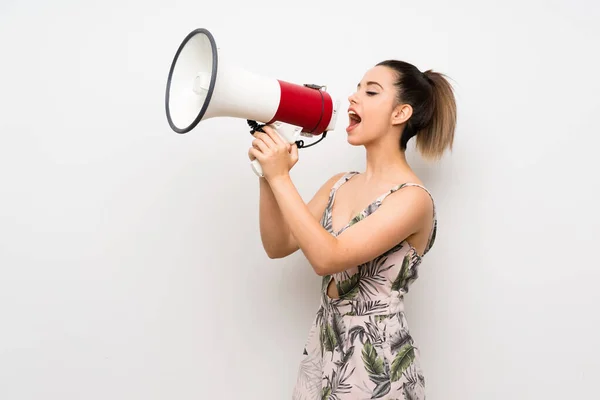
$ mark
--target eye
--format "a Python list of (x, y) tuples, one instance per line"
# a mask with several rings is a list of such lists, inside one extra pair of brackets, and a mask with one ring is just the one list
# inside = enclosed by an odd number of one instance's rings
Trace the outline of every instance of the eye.
[(370, 91), (368, 91), (365, 93), (369, 96), (373, 96), (379, 93), (376, 92)]

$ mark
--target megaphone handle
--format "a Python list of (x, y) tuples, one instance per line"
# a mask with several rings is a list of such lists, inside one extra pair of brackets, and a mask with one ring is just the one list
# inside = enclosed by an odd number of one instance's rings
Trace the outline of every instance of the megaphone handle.
[(260, 178), (264, 177), (261, 165), (257, 159), (253, 159), (255, 160), (251, 161), (251, 166), (255, 174)]
[[(297, 143), (296, 139), (302, 128), (302, 127), (295, 126), (290, 124), (284, 124), (280, 122), (275, 122), (273, 126), (276, 127), (275, 131), (283, 140), (291, 144)], [(251, 162), (251, 166), (253, 170), (258, 177), (264, 177), (261, 165), (257, 159), (256, 159)], [(250, 120), (246, 120), (252, 129), (251, 134), (257, 131), (265, 132), (262, 129), (265, 125), (258, 124), (256, 121)]]

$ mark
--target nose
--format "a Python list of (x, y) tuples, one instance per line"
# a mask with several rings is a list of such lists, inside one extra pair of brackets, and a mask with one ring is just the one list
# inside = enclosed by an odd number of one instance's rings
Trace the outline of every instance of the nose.
[(356, 92), (352, 92), (348, 98), (349, 103), (351, 104), (355, 104), (357, 102), (356, 99)]

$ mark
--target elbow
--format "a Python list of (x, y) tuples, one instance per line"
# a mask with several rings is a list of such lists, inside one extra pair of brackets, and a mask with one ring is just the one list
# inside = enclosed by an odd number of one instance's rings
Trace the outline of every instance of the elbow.
[(344, 259), (343, 254), (339, 249), (337, 243), (321, 247), (316, 251), (310, 252), (309, 261), (315, 273), (320, 276), (326, 276), (345, 270), (344, 265), (347, 264)]
[(319, 276), (326, 276), (331, 274), (335, 272), (335, 268), (333, 268), (333, 264), (331, 260), (325, 258), (321, 260), (316, 260), (310, 263), (315, 273)]
[(284, 257), (284, 254), (279, 252), (277, 252), (270, 250), (265, 250), (266, 254), (267, 255), (269, 259), (279, 259)]
[(271, 259), (279, 259), (284, 258), (292, 254), (297, 250), (298, 250), (298, 246), (295, 246), (291, 239), (284, 243), (280, 241), (272, 242), (274, 241), (268, 241), (263, 238), (262, 243), (263, 248), (267, 256)]
[(278, 249), (274, 248), (274, 249), (269, 248), (265, 248), (265, 252), (269, 259), (281, 259), (286, 257), (292, 253), (293, 253), (293, 249), (292, 251), (288, 249)]
[(320, 276), (325, 276), (330, 275), (344, 271), (353, 266), (355, 264), (351, 264), (347, 261), (340, 257), (334, 257), (334, 254), (330, 253), (330, 256), (324, 258), (320, 260), (314, 260), (311, 265), (315, 273)]

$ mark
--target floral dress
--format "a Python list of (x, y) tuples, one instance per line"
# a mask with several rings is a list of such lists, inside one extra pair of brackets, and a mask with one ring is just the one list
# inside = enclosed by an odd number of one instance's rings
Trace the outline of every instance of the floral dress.
[[(366, 263), (335, 274), (323, 277), (321, 303), (308, 335), (299, 369), (293, 395), (294, 400), (396, 399), (413, 400), (425, 400), (424, 378), (419, 363), (419, 351), (409, 332), (405, 315), (403, 299), (411, 284), (418, 277), (418, 268), (422, 258), (409, 243), (402, 241), (381, 255)], [(331, 212), (337, 189), (359, 172), (348, 172), (333, 185), (330, 193), (328, 203), (321, 219), (321, 225), (336, 237), (347, 228), (376, 211), (388, 195), (407, 186), (418, 186), (429, 192), (419, 184), (407, 183), (395, 187), (377, 199), (354, 218), (338, 232), (332, 232)], [(437, 228), (437, 221), (434, 205), (433, 226), (424, 254), (428, 252), (433, 244)], [(328, 284), (334, 278), (339, 294), (339, 299), (332, 299), (327, 294)]]

